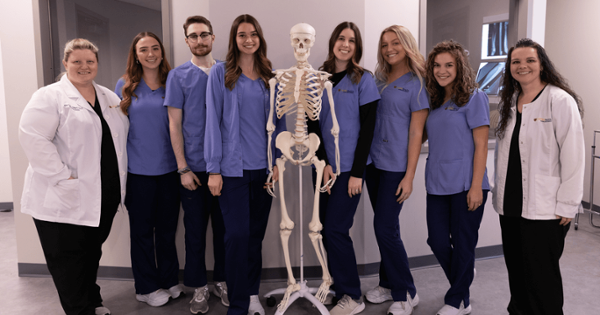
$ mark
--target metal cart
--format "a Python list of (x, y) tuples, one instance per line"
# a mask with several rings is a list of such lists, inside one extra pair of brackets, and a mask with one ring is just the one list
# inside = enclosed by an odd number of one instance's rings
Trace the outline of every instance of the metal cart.
[[(590, 214), (590, 225), (597, 228), (600, 228), (600, 225), (595, 225), (593, 221), (594, 215), (600, 215), (600, 212), (593, 211), (594, 202), (593, 204), (594, 188), (594, 167), (596, 159), (600, 158), (600, 156), (595, 154), (596, 144), (596, 135), (600, 133), (600, 130), (595, 130), (593, 138), (593, 144), (591, 148), (591, 164), (590, 187), (590, 200), (589, 204), (590, 204), (589, 210), (584, 209), (584, 211), (588, 211)], [(580, 214), (579, 212), (576, 214), (574, 226), (575, 230), (578, 230), (578, 223)]]

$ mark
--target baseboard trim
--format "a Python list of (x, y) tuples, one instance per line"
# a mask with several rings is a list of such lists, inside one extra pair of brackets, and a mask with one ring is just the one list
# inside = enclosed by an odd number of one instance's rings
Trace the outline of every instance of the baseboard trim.
[[(114, 267), (100, 266), (98, 273), (98, 278), (106, 280), (133, 280), (133, 275), (130, 267)], [(46, 264), (18, 263), (18, 273), (20, 277), (49, 277), (50, 274)], [(285, 267), (280, 267), (276, 268), (263, 268), (261, 279), (264, 281), (278, 281), (287, 279), (287, 271)], [(416, 269), (434, 266), (438, 265), (437, 259), (432, 255), (427, 255), (408, 258), (411, 269)], [(476, 260), (495, 258), (503, 255), (501, 245), (496, 245), (492, 246), (482, 247), (476, 249)], [(358, 265), (359, 276), (372, 276), (378, 274), (380, 262)], [(306, 279), (320, 279), (322, 275), (321, 266), (305, 266), (304, 271), (304, 275)], [(212, 270), (207, 271), (207, 279), (212, 282)], [(294, 274), (299, 275), (299, 267), (292, 267)], [(179, 276), (181, 281), (183, 278), (183, 270), (180, 270)]]
[(0, 202), (0, 211), (9, 211), (15, 208), (13, 202)]
[[(592, 211), (598, 214), (600, 214), (600, 206), (594, 204), (592, 209), (591, 210)], [(582, 203), (583, 208), (584, 208), (590, 211), (590, 203), (585, 201), (580, 202)]]

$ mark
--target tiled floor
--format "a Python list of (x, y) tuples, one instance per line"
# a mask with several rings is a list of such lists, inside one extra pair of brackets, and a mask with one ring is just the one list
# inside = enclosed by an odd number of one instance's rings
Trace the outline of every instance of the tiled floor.
[[(565, 295), (565, 304), (564, 311), (566, 315), (593, 315), (600, 314), (600, 299), (597, 294), (600, 290), (600, 230), (590, 226), (586, 215), (580, 222), (579, 231), (571, 230), (568, 235), (565, 252), (561, 261)], [(64, 314), (61, 309), (56, 291), (50, 278), (20, 278), (17, 274), (16, 246), (13, 213), (0, 213), (0, 315), (25, 314)], [(472, 314), (481, 315), (507, 315), (505, 308), (509, 298), (506, 270), (502, 258), (476, 261), (477, 276), (471, 287)], [(170, 302), (163, 307), (155, 308), (136, 301), (132, 281), (119, 281), (99, 280), (105, 304), (114, 315), (153, 314), (189, 314), (189, 302), (191, 292), (186, 296)], [(420, 298), (420, 303), (413, 314), (417, 315), (434, 314), (443, 304), (443, 296), (449, 286), (440, 267), (432, 267), (412, 271)], [(290, 315), (303, 314), (320, 314), (305, 299), (299, 299), (284, 313)], [(367, 303), (366, 308), (362, 314), (385, 314), (390, 302), (379, 305)], [(216, 297), (212, 296), (209, 302), (210, 308), (208, 314), (226, 314), (226, 308), (222, 306)], [(286, 285), (283, 281), (263, 283), (261, 287), (261, 294)], [(378, 283), (377, 277), (366, 277), (361, 280), (364, 293)], [(265, 299), (261, 298), (267, 314), (275, 314), (276, 307), (266, 307)], [(317, 286), (319, 281), (310, 281), (309, 285)], [(600, 223), (600, 218), (596, 218), (596, 222)]]

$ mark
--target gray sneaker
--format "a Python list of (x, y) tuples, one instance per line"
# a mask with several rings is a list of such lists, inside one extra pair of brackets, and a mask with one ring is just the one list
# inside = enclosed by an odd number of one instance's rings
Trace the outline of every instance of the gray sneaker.
[(225, 306), (229, 307), (229, 302), (226, 282), (215, 282), (213, 286), (213, 292), (216, 296), (221, 298), (221, 303)]
[(190, 303), (191, 304), (190, 309), (191, 313), (194, 314), (203, 313), (201, 314), (207, 313), (209, 309), (208, 300), (210, 296), (207, 285), (195, 289), (194, 295)]
[(330, 315), (352, 315), (357, 314), (361, 312), (365, 309), (365, 305), (361, 298), (358, 302), (354, 300), (350, 297), (348, 295), (344, 295), (338, 302), (336, 306), (330, 310)]

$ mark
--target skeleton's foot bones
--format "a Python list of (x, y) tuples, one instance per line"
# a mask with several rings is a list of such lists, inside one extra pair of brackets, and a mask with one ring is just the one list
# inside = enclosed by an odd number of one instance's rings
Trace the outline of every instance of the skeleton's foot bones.
[(301, 288), (300, 284), (294, 283), (293, 284), (289, 284), (279, 305), (278, 304), (278, 309), (280, 312), (284, 312), (288, 305), (288, 303), (289, 299), (292, 294), (293, 293), (300, 290)]

